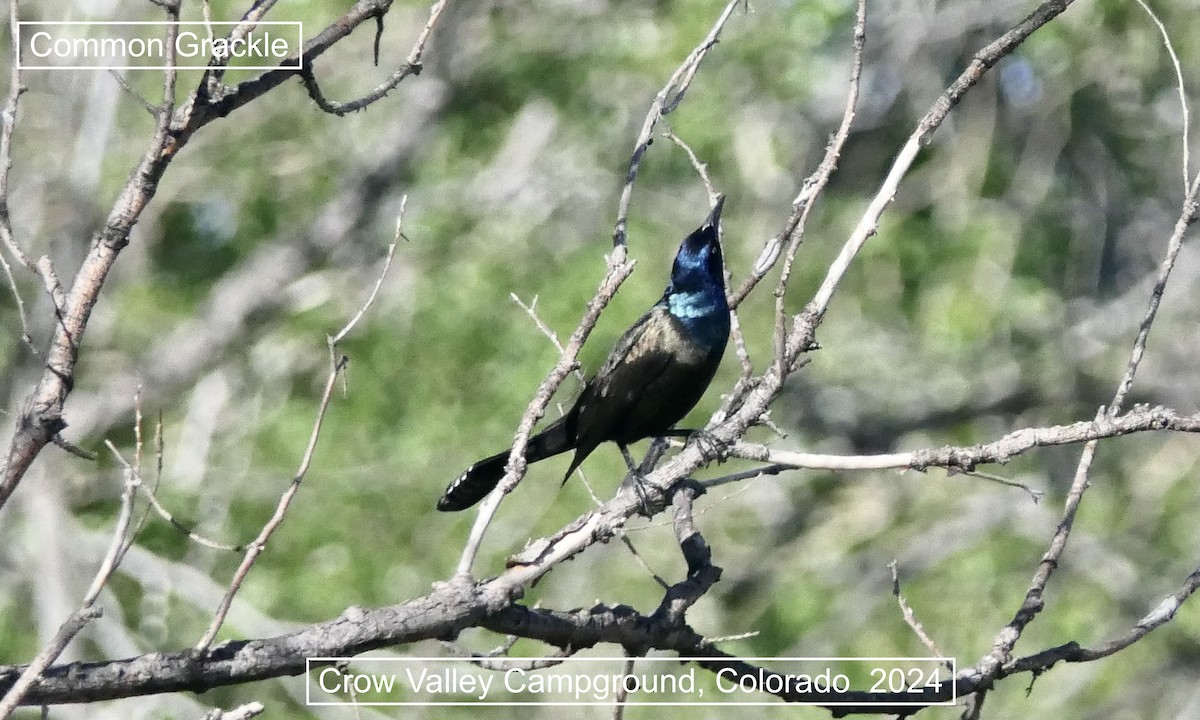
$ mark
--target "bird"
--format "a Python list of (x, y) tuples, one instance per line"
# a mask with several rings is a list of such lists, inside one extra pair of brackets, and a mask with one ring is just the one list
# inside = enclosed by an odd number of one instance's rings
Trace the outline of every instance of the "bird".
[[(719, 224), (725, 196), (719, 195), (704, 223), (682, 241), (674, 260), (669, 282), (660, 300), (620, 336), (597, 373), (587, 381), (568, 413), (528, 439), (524, 455), (527, 463), (533, 463), (573, 450), (574, 456), (563, 479), (563, 483), (600, 444), (607, 441), (616, 443), (633, 469), (627, 446), (641, 439), (688, 433), (672, 429), (698, 403), (719, 367), (730, 333), (730, 310), (727, 302), (722, 251), (719, 241)], [(436, 506), (441, 511), (462, 511), (474, 505), (492, 492), (504, 475), (511, 448), (475, 462), (448, 485)]]

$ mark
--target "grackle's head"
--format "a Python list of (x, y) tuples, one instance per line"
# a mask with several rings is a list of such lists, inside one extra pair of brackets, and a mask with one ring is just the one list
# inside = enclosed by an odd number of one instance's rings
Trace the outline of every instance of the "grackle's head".
[(719, 195), (708, 217), (703, 224), (682, 242), (675, 259), (671, 276), (672, 289), (678, 292), (709, 287), (714, 284), (720, 288), (724, 287), (722, 251), (718, 239), (718, 229), (725, 196)]

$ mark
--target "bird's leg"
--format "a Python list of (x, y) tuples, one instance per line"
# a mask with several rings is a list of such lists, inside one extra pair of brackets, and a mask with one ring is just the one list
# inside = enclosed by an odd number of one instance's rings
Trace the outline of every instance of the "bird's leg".
[(647, 517), (651, 517), (651, 512), (649, 504), (649, 499), (643, 484), (643, 476), (639, 466), (635, 461), (626, 445), (622, 443), (617, 444), (624, 458), (631, 477), (633, 482), (633, 486), (641, 504), (643, 512)]
[(629, 472), (635, 476), (640, 475), (638, 465), (634, 459), (626, 444), (617, 444), (627, 465)]
[(674, 428), (663, 433), (663, 437), (679, 437), (684, 438), (685, 442), (689, 440), (695, 440), (703, 456), (707, 459), (714, 459), (722, 463), (728, 459), (727, 444), (717, 438), (706, 429), (686, 429)]

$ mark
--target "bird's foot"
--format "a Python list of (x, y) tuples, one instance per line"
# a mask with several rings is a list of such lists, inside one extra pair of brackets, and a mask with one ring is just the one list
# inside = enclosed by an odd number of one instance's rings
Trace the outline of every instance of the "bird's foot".
[(649, 496), (647, 491), (648, 485), (645, 481), (643, 476), (635, 470), (631, 474), (633, 488), (638, 497), (640, 505), (640, 513), (648, 518), (653, 517), (653, 511), (651, 507)]
[(627, 485), (631, 488), (636, 495), (639, 502), (639, 513), (647, 517), (653, 517), (653, 512), (651, 498), (651, 492), (652, 488), (638, 468), (635, 467), (630, 469), (622, 484), (623, 487)]
[(641, 513), (647, 517), (652, 517), (652, 511), (648, 491), (649, 484), (647, 483), (640, 467), (624, 444), (618, 444), (629, 470), (625, 481), (631, 484), (639, 500)]
[(678, 430), (680, 436), (684, 437), (686, 441), (694, 441), (706, 460), (715, 460), (719, 463), (723, 463), (729, 458), (728, 447), (727, 443), (718, 438), (706, 429)]

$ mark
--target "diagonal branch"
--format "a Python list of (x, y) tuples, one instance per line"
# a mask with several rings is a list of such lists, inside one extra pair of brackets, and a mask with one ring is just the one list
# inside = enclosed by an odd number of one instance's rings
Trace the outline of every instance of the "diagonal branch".
[[(1067, 544), (1078, 508), (1090, 484), (1090, 471), (1097, 449), (1097, 440), (1092, 439), (1083, 448), (1064, 507), (1061, 520), (1036, 570), (1021, 605), (1010, 622), (999, 631), (993, 643), (993, 648), (979, 663), (985, 678), (994, 677), (1008, 660), (1023, 631), (1044, 607), (1044, 591)], [(1126, 370), (1107, 410), (1101, 408), (1097, 413), (1096, 423), (1115, 418), (1132, 386), (1133, 380), (1145, 350), (1145, 346), (1169, 279), (1200, 197), (1200, 176), (1198, 176), (1184, 201), (1151, 293), (1147, 309), (1132, 347)]]
[(326, 412), (329, 406), (337, 379), (348, 363), (348, 357), (337, 357), (337, 344), (351, 332), (374, 302), (390, 267), (397, 243), (402, 235), (402, 226), (407, 200), (406, 195), (401, 198), (400, 207), (395, 226), (395, 235), (387, 250), (385, 260), (376, 282), (363, 304), (340, 331), (326, 339), (331, 359), (331, 366), (312, 427), (309, 440), (296, 473), (287, 488), (281, 496), (273, 515), (263, 527), (258, 537), (247, 546), (243, 559), (208, 628), (196, 646), (197, 651), (205, 651), (210, 647), (223, 623), (235, 596), (258, 557), (262, 553), (271, 537), (282, 522), (310, 467), (320, 435)]

